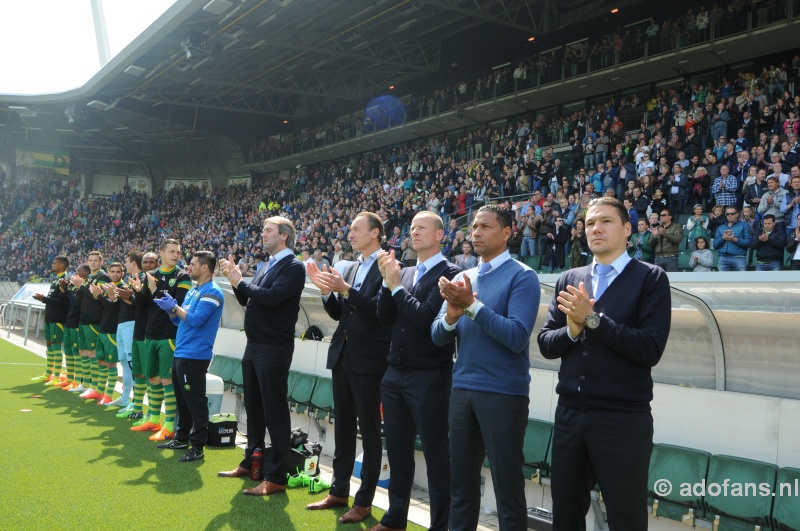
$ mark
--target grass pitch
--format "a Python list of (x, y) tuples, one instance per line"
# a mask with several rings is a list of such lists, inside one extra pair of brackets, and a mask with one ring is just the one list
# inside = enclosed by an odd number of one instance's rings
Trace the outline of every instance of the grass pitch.
[[(367, 529), (377, 524), (384, 512), (374, 508), (372, 516), (359, 524), (338, 524), (337, 518), (346, 512), (346, 508), (328, 511), (307, 511), (304, 506), (325, 496), (298, 489), (264, 498), (241, 495), (240, 490), (256, 485), (248, 479), (216, 477), (217, 471), (235, 468), (243, 453), (239, 448), (206, 448), (205, 460), (183, 464), (176, 461), (183, 451), (157, 450), (146, 434), (130, 431), (131, 420), (115, 418), (114, 413), (92, 401), (84, 402), (75, 395), (29, 380), (43, 372), (44, 360), (26, 350), (0, 340), (0, 420), (5, 427), (0, 444), (0, 528), (22, 530), (55, 529), (132, 530), (156, 529), (213, 530), (221, 529), (290, 531), (295, 530)], [(409, 524), (409, 530), (423, 530), (420, 526)]]

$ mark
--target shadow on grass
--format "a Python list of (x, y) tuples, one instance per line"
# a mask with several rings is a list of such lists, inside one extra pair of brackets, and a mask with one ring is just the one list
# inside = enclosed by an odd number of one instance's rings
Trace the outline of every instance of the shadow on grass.
[(232, 498), (230, 503), (231, 507), (228, 512), (219, 514), (209, 522), (204, 530), (211, 531), (222, 529), (230, 529), (246, 531), (261, 528), (285, 531), (292, 531), (296, 528), (288, 511), (289, 501), (287, 493), (278, 493), (268, 497), (247, 496), (239, 493)]

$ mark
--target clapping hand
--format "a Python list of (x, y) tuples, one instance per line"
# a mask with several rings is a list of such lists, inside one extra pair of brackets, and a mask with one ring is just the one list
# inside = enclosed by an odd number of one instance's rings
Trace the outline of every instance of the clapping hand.
[(84, 282), (84, 278), (80, 277), (80, 276), (76, 274), (71, 277), (70, 282), (71, 282), (73, 286), (78, 287), (78, 288), (82, 286)]
[(134, 292), (131, 288), (126, 287), (122, 287), (117, 289), (117, 295), (122, 299), (125, 301), (129, 301)]
[(154, 299), (154, 303), (161, 309), (166, 311), (170, 311), (177, 306), (177, 301), (173, 297), (166, 293), (162, 298), (158, 299)]
[(149, 290), (153, 295), (157, 289), (157, 285), (155, 277), (149, 272), (147, 272), (146, 275)]
[(96, 284), (92, 284), (89, 286), (89, 290), (95, 299), (103, 292), (103, 288), (100, 286)]
[(141, 291), (142, 287), (142, 284), (138, 276), (139, 275), (132, 275), (129, 280), (129, 284), (133, 290), (137, 291)]
[(64, 277), (60, 279), (59, 278), (58, 285), (59, 283), (59, 288), (63, 293), (67, 290), (69, 285), (69, 281)]
[(102, 284), (102, 288), (110, 299), (115, 300), (117, 297), (117, 288), (114, 284), (110, 283)]
[(345, 281), (339, 272), (334, 269), (324, 265), (321, 271), (314, 262), (310, 262), (306, 265), (309, 278), (321, 291), (323, 296), (327, 296), (329, 293), (334, 292), (342, 294), (348, 292), (351, 286)]
[(242, 278), (242, 273), (240, 269), (236, 264), (234, 255), (229, 253), (228, 259), (221, 259), (220, 264), (223, 276), (225, 276), (233, 287), (237, 287)]
[(396, 260), (394, 250), (388, 252), (380, 251), (377, 256), (378, 265), (381, 275), (389, 288), (392, 290), (401, 285), (400, 272), (401, 270), (400, 265)]

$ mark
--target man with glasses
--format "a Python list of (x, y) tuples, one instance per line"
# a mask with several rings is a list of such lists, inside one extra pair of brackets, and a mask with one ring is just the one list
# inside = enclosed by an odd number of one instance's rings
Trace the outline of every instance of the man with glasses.
[(718, 271), (746, 271), (745, 259), (752, 235), (749, 224), (738, 220), (738, 211), (734, 205), (725, 207), (725, 213), (727, 224), (723, 224), (718, 227), (714, 238), (713, 247), (718, 250), (719, 258)]
[(649, 244), (653, 249), (655, 256), (654, 265), (661, 267), (664, 271), (671, 272), (678, 272), (678, 261), (679, 245), (683, 238), (683, 229), (681, 225), (672, 222), (673, 218), (672, 212), (668, 209), (662, 209), (659, 218), (659, 223), (650, 226), (651, 236)]

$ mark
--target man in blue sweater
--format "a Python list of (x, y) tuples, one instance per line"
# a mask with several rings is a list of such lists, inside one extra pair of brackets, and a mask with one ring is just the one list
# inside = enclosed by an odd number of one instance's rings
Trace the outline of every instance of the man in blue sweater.
[(178, 461), (187, 462), (204, 459), (204, 447), (207, 442), (209, 413), (206, 392), (206, 375), (212, 356), (212, 352), (224, 306), (224, 295), (219, 285), (213, 281), (213, 273), (216, 267), (216, 259), (212, 251), (197, 251), (192, 257), (188, 273), (197, 284), (187, 293), (182, 305), (178, 305), (177, 300), (165, 292), (162, 298), (153, 300), (155, 304), (169, 315), (171, 322), (177, 326), (176, 344), (171, 370), (171, 378), (175, 383), (175, 395), (179, 416), (173, 440), (157, 445), (162, 449), (187, 449), (190, 442), (192, 446)]
[(611, 530), (643, 531), (647, 529), (648, 468), (652, 450), (653, 422), (649, 403), (653, 399), (651, 368), (657, 364), (666, 346), (671, 320), (671, 298), (668, 275), (659, 267), (631, 259), (625, 250), (631, 230), (627, 210), (617, 199), (602, 197), (591, 202), (586, 215), (587, 240), (594, 257), (592, 265), (567, 271), (559, 278), (545, 323), (538, 337), (539, 350), (546, 359), (561, 359), (552, 448), (553, 530), (586, 530), (585, 516), (590, 506), (590, 493), (596, 482), (600, 485), (607, 512), (609, 526)]
[(449, 413), (452, 478), (450, 531), (474, 530), (478, 524), (480, 504), (480, 473), (485, 454), (489, 458), (501, 531), (525, 529), (527, 520), (522, 467), (524, 461), (523, 444), (528, 415), (530, 374), (529, 351), (530, 338), (539, 307), (540, 289), (538, 278), (534, 271), (510, 257), (507, 244), (513, 226), (510, 213), (496, 204), (480, 208), (472, 225), (474, 247), (481, 257), (478, 267), (462, 272), (451, 281), (444, 277), (439, 278), (438, 286), (445, 302), (431, 328), (433, 344), (442, 347), (456, 340), (457, 356), (453, 371)]

